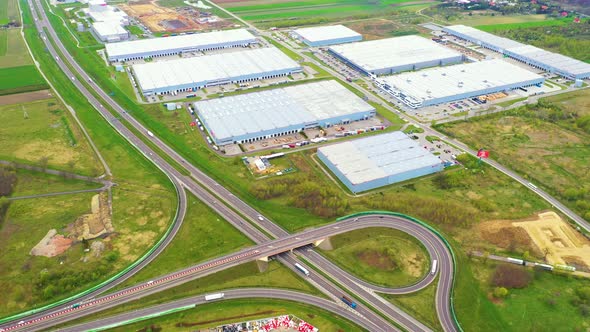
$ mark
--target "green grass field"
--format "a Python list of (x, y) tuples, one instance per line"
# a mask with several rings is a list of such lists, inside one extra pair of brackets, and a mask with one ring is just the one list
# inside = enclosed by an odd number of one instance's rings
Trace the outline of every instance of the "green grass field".
[(157, 326), (166, 331), (185, 331), (186, 327), (177, 327), (176, 324), (181, 322), (191, 324), (191, 329), (202, 329), (215, 327), (227, 323), (233, 323), (263, 318), (275, 317), (281, 315), (293, 315), (311, 324), (321, 331), (363, 331), (363, 329), (351, 322), (334, 315), (319, 308), (299, 303), (267, 299), (251, 299), (247, 300), (234, 300), (202, 305), (186, 311), (113, 329), (108, 331), (137, 331), (150, 326)]
[(558, 19), (549, 19), (545, 20), (513, 23), (502, 23), (486, 25), (479, 25), (475, 26), (476, 28), (484, 31), (491, 32), (502, 30), (506, 30), (523, 29), (536, 27), (557, 26), (564, 25), (568, 23), (569, 21), (562, 20)]
[(54, 169), (70, 171), (73, 165), (76, 171), (84, 175), (100, 175), (101, 169), (90, 147), (79, 128), (75, 126), (73, 120), (63, 105), (54, 98), (26, 104), (0, 106), (0, 123), (4, 124), (0, 129), (0, 139), (3, 143), (0, 147), (0, 159), (40, 165), (43, 157), (47, 157), (47, 166)]
[[(171, 184), (163, 174), (121, 138), (112, 129), (89, 105), (86, 100), (73, 86), (69, 78), (60, 71), (51, 55), (47, 54), (32, 24), (32, 19), (26, 1), (22, 0), (25, 35), (41, 66), (66, 100), (74, 109), (100, 151), (109, 164), (113, 173), (113, 181), (118, 184), (113, 190), (113, 226), (118, 233), (105, 242), (106, 250), (101, 258), (91, 258), (86, 264), (81, 259), (84, 254), (79, 245), (57, 257), (33, 259), (27, 253), (52, 226), (60, 229), (73, 218), (89, 210), (91, 194), (48, 198), (41, 201), (33, 200), (18, 201), (9, 206), (8, 219), (0, 231), (12, 240), (10, 250), (2, 250), (2, 263), (1, 274), (2, 286), (6, 289), (18, 279), (18, 287), (12, 287), (0, 303), (0, 315), (5, 316), (33, 306), (40, 306), (71, 295), (98, 283), (117, 272), (144, 253), (152, 246), (169, 225), (177, 203)], [(39, 278), (56, 281), (54, 286), (34, 282)], [(34, 227), (34, 236), (31, 235), (30, 227)], [(11, 130), (23, 129), (21, 125)], [(43, 268), (48, 269), (41, 275)], [(22, 235), (27, 231), (28, 237)], [(46, 126), (53, 124), (49, 121)]]
[(17, 67), (32, 64), (32, 61), (29, 55), (24, 42), (20, 34), (20, 29), (10, 29), (8, 30), (0, 30), (0, 68)]
[(291, 25), (296, 24), (289, 24), (288, 20), (295, 21), (300, 21), (305, 24), (305, 20), (311, 20), (307, 24), (312, 23), (321, 18), (321, 21), (329, 21), (345, 17), (355, 17), (380, 16), (387, 12), (392, 12), (396, 10), (418, 10), (420, 6), (429, 6), (435, 2), (425, 1), (420, 4), (416, 4), (416, 2), (411, 0), (385, 0), (373, 3), (361, 0), (320, 0), (316, 1), (283, 1), (279, 2), (271, 1), (248, 1), (219, 3), (233, 13), (248, 21), (261, 22), (279, 22)]
[[(61, 271), (91, 272), (101, 260), (90, 259), (88, 263), (81, 262), (81, 258), (85, 256), (81, 244), (72, 248), (66, 254), (53, 258), (30, 256), (29, 252), (46, 234), (52, 228), (63, 234), (65, 227), (79, 216), (90, 211), (91, 198), (95, 193), (73, 195), (13, 201), (9, 207), (8, 212), (0, 230), (0, 285), (4, 290), (3, 300), (0, 304), (0, 316), (5, 316), (10, 313), (23, 310), (32, 305), (41, 303), (51, 298), (54, 294), (44, 294), (45, 288), (40, 289), (34, 286), (33, 282), (38, 282), (42, 271), (46, 268), (48, 272)], [(72, 290), (63, 289), (55, 291), (68, 292)], [(63, 260), (64, 264), (60, 265)]]
[(36, 66), (30, 65), (17, 67), (5, 68), (0, 69), (0, 95), (4, 95), (9, 94), (47, 89), (48, 86), (37, 70)]
[(13, 21), (20, 22), (17, 4), (17, 0), (4, 0), (0, 2), (0, 25), (3, 25)]
[[(577, 118), (589, 117), (590, 93), (586, 90), (547, 98), (548, 106), (532, 106), (478, 119), (440, 126), (444, 131), (474, 147), (484, 146), (489, 149), (493, 158), (523, 174), (534, 183), (543, 187), (586, 218), (590, 218), (590, 206), (586, 204), (587, 196), (584, 184), (589, 183), (590, 179), (588, 164), (590, 160), (590, 150), (587, 144), (590, 133), (579, 128)], [(564, 111), (558, 111), (550, 105), (554, 105)], [(566, 114), (577, 114), (575, 118)]]
[[(546, 24), (554, 19), (548, 18), (545, 14), (529, 15), (504, 15), (506, 16), (498, 15), (492, 16), (489, 14), (485, 15), (474, 15), (472, 16), (464, 15), (459, 19), (452, 22), (454, 24), (461, 24), (478, 27), (483, 26), (498, 26), (508, 24), (514, 24), (518, 25), (525, 24)], [(544, 22), (546, 23), (538, 23), (540, 22)]]
[(47, 193), (62, 192), (68, 191), (90, 189), (103, 187), (98, 183), (90, 182), (68, 178), (64, 178), (63, 176), (59, 176), (21, 169), (17, 169), (17, 183), (11, 196), (15, 197)]
[(236, 251), (252, 244), (247, 238), (192, 195), (188, 193), (188, 210), (182, 226), (174, 241), (153, 262), (119, 287), (124, 287), (132, 285), (166, 273), (172, 272), (206, 260)]
[(227, 269), (199, 279), (191, 281), (173, 288), (145, 297), (140, 300), (133, 301), (121, 306), (106, 310), (90, 317), (86, 317), (71, 323), (72, 324), (89, 321), (127, 311), (137, 309), (178, 299), (196, 295), (209, 293), (232, 288), (268, 287), (289, 289), (302, 292), (318, 296), (323, 296), (320, 292), (308, 283), (297, 274), (281, 264), (275, 261), (270, 261), (265, 272), (260, 272), (257, 262), (251, 262)]
[(332, 237), (330, 241), (334, 250), (322, 250), (322, 254), (329, 258), (338, 265), (361, 279), (380, 285), (395, 287), (406, 286), (414, 283), (422, 279), (428, 268), (430, 260), (423, 246), (414, 238), (402, 232), (385, 228), (373, 228), (354, 231)]
[(404, 295), (399, 295), (381, 294), (381, 296), (387, 299), (393, 304), (402, 308), (408, 313), (435, 331), (441, 331), (442, 329), (440, 325), (436, 311), (435, 302), (435, 296), (438, 279), (437, 280), (425, 288), (415, 293)]
[[(576, 299), (576, 290), (587, 285), (588, 281), (584, 278), (578, 278), (567, 275), (561, 275), (544, 271), (537, 272), (529, 271), (533, 275), (533, 279), (527, 287), (520, 289), (509, 289), (509, 295), (504, 299), (491, 302), (498, 314), (497, 319), (503, 325), (502, 331), (583, 331), (590, 328), (590, 321), (585, 317), (574, 303)], [(478, 259), (473, 259), (473, 270), (478, 279), (480, 288), (491, 297), (493, 287), (490, 282), (496, 263), (492, 261), (485, 263)]]

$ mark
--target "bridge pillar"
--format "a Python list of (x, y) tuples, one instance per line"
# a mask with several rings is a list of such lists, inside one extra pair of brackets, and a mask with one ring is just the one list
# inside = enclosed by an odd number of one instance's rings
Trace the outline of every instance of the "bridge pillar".
[(319, 247), (325, 240), (326, 239), (320, 239), (315, 241), (314, 240), (313, 244), (315, 247)]

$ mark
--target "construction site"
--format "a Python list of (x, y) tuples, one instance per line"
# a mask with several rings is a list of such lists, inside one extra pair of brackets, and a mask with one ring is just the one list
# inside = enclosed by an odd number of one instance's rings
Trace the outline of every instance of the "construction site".
[(188, 31), (195, 31), (217, 29), (222, 29), (232, 26), (232, 22), (225, 20), (214, 15), (204, 6), (200, 7), (187, 1), (187, 5), (182, 7), (174, 8), (168, 8), (158, 5), (157, 1), (141, 0), (139, 1), (131, 1), (126, 4), (119, 5), (119, 8), (129, 15), (139, 21), (153, 33), (162, 32), (180, 33)]

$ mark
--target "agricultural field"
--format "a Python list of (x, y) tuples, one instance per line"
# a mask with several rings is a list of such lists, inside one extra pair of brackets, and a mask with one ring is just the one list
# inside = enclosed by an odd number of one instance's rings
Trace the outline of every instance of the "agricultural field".
[(0, 2), (0, 25), (4, 25), (13, 22), (19, 23), (20, 21), (17, 3), (17, 0), (5, 0)]
[(490, 150), (492, 158), (516, 170), (557, 197), (575, 211), (590, 220), (590, 206), (587, 202), (590, 198), (590, 189), (587, 185), (590, 181), (590, 149), (587, 142), (590, 138), (590, 92), (583, 90), (577, 92), (560, 95), (543, 99), (536, 104), (481, 118), (467, 121), (441, 125), (439, 128), (449, 135), (456, 137), (474, 147), (485, 147)]
[(39, 73), (36, 67), (32, 65), (4, 68), (0, 68), (0, 95), (19, 93), (47, 89), (48, 86), (43, 78)]
[(100, 175), (102, 171), (90, 147), (79, 128), (74, 124), (72, 118), (61, 103), (53, 98), (30, 103), (0, 106), (0, 123), (4, 124), (0, 129), (0, 159), (32, 164), (43, 167), (67, 171), (75, 170), (83, 175)]
[(20, 29), (12, 28), (14, 29), (4, 29), (0, 30), (0, 96), (5, 95), (44, 89), (48, 87), (46, 83), (33, 64), (20, 33)]
[(429, 266), (430, 260), (424, 248), (416, 239), (396, 230), (375, 228), (352, 231), (330, 238), (331, 250), (322, 250), (322, 254), (327, 257), (341, 267), (362, 279), (376, 284), (391, 287), (397, 287), (410, 285), (422, 279), (426, 273)]
[(218, 0), (217, 3), (243, 19), (264, 25), (289, 26), (318, 23), (337, 20), (347, 17), (354, 18), (364, 18), (372, 16), (380, 16), (400, 10), (416, 11), (422, 6), (429, 6), (437, 2), (429, 0), (420, 1), (404, 0), (387, 0), (372, 2), (357, 0), (349, 0), (341, 1), (337, 0), (303, 1), (273, 1), (262, 0), (246, 1)]
[(418, 16), (412, 15), (408, 15), (403, 19), (401, 15), (391, 19), (378, 19), (357, 21), (345, 23), (346, 26), (357, 32), (362, 34), (364, 40), (371, 40), (378, 39), (401, 36), (405, 35), (418, 34), (426, 31), (419, 26), (415, 25), (415, 23), (421, 23), (423, 19)]

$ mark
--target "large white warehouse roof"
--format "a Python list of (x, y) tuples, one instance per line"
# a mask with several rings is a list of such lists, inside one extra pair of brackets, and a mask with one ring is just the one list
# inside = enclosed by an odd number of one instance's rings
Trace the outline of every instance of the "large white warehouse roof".
[(372, 189), (362, 186), (372, 181), (383, 181), (369, 187), (381, 186), (441, 170), (441, 160), (419, 145), (402, 132), (398, 131), (393, 133), (382, 134), (322, 147), (318, 149), (318, 155), (340, 176), (344, 177), (350, 189), (354, 192)]
[(460, 37), (465, 38), (492, 49), (547, 71), (556, 73), (569, 78), (586, 78), (590, 77), (590, 64), (560, 54), (554, 53), (529, 45), (517, 42), (510, 39), (501, 37), (470, 27), (462, 25), (446, 26), (443, 31)]
[(330, 26), (323, 26), (304, 28), (294, 30), (295, 35), (296, 34), (305, 40), (313, 44), (326, 42), (334, 40), (340, 40), (352, 38), (362, 39), (362, 35), (347, 27), (342, 25), (334, 25)]
[(212, 32), (193, 34), (175, 36), (158, 38), (143, 39), (113, 44), (106, 45), (106, 50), (109, 58), (123, 58), (130, 55), (139, 54), (155, 54), (169, 50), (183, 49), (188, 50), (199, 49), (205, 46), (222, 46), (225, 44), (241, 42), (246, 44), (256, 42), (255, 36), (245, 29), (236, 29), (234, 30), (227, 30)]
[(388, 68), (403, 67), (410, 65), (435, 61), (452, 58), (461, 58), (461, 54), (425, 38), (418, 36), (405, 36), (378, 40), (360, 42), (331, 46), (330, 50), (357, 66), (368, 72), (377, 72)]
[(495, 46), (499, 49), (506, 49), (514, 47), (524, 46), (524, 44), (518, 42), (507, 38), (501, 37), (495, 35), (469, 26), (461, 25), (445, 26), (443, 31), (451, 32), (457, 34), (461, 34), (491, 45)]
[[(353, 114), (367, 114), (375, 111), (373, 107), (354, 94), (336, 81), (330, 80), (292, 86), (270, 90), (196, 102), (195, 107), (201, 119), (217, 142), (229, 140), (259, 137), (263, 135), (275, 134), (287, 130), (298, 130), (305, 127), (322, 125), (326, 121), (345, 119), (352, 121), (359, 118), (349, 118)], [(330, 124), (339, 123), (335, 121)]]
[(585, 62), (562, 55), (557, 53), (553, 53), (530, 45), (523, 45), (523, 46), (507, 49), (506, 53), (512, 56), (516, 55), (525, 58), (529, 59), (534, 63), (543, 64), (546, 66), (555, 68), (562, 73), (566, 73), (572, 76), (576, 76), (581, 75), (590, 76), (590, 64)]
[(500, 59), (429, 69), (417, 72), (405, 73), (393, 76), (383, 77), (379, 79), (382, 85), (387, 85), (387, 89), (402, 94), (403, 98), (415, 103), (421, 103), (428, 104), (428, 101), (446, 99), (450, 101), (460, 99), (467, 94), (476, 93), (482, 94), (491, 93), (490, 90), (501, 89), (492, 92), (500, 91), (505, 88), (512, 89), (514, 85), (523, 86), (535, 84), (543, 80), (541, 76)]
[(198, 86), (214, 84), (218, 81), (255, 77), (267, 73), (271, 74), (276, 71), (282, 71), (290, 69), (295, 72), (301, 68), (297, 63), (276, 48), (272, 47), (201, 56), (133, 65), (134, 72), (142, 91), (157, 91), (184, 85)]

